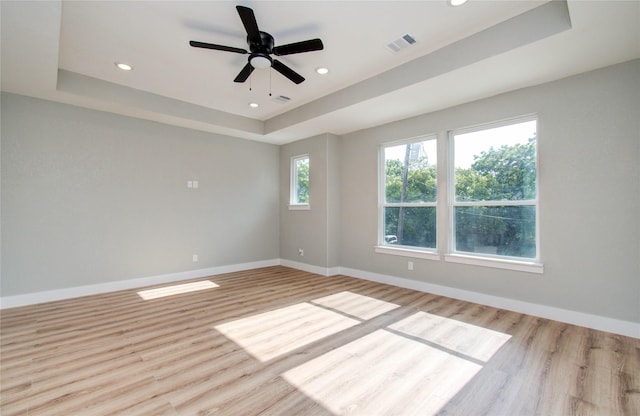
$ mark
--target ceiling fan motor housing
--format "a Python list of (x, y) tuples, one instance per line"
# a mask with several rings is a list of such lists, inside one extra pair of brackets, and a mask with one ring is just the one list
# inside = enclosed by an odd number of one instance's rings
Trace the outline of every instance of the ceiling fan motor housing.
[(271, 54), (274, 46), (274, 38), (268, 33), (260, 31), (260, 40), (247, 38), (247, 41), (249, 45), (251, 53)]

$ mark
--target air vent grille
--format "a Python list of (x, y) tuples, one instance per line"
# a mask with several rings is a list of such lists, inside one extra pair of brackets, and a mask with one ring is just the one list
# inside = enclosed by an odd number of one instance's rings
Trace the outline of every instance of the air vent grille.
[(398, 52), (403, 49), (416, 43), (415, 39), (411, 34), (406, 34), (388, 44), (387, 43), (387, 48), (393, 52)]
[(290, 101), (291, 99), (292, 98), (282, 95), (277, 95), (279, 96), (274, 96), (272, 99), (273, 101), (281, 103), (286, 103)]

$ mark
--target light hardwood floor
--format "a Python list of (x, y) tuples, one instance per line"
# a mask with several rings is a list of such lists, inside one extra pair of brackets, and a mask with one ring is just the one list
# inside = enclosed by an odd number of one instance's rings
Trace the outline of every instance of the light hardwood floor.
[(1, 415), (335, 415), (342, 414), (357, 415), (640, 415), (640, 340), (634, 339), (424, 293), (341, 276), (324, 277), (283, 267), (273, 267), (177, 283), (161, 290), (130, 290), (1, 311)]

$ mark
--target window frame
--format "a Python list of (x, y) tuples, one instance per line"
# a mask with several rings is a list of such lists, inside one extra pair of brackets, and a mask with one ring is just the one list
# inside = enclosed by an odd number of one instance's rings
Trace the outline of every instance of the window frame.
[[(432, 260), (440, 260), (439, 250), (438, 225), (438, 192), (436, 189), (436, 199), (432, 202), (386, 202), (386, 166), (385, 149), (391, 147), (429, 141), (433, 140), (436, 145), (436, 186), (438, 186), (438, 162), (439, 158), (437, 157), (438, 139), (437, 134), (431, 133), (410, 138), (381, 143), (378, 148), (378, 226), (377, 244), (375, 247), (375, 252), (379, 253), (396, 255), (415, 258), (420, 258)], [(427, 247), (411, 246), (390, 244), (385, 241), (385, 207), (427, 207), (435, 209), (436, 219), (436, 247)]]
[(308, 200), (307, 202), (302, 202), (298, 201), (298, 183), (299, 179), (298, 168), (298, 161), (307, 160), (309, 165), (309, 182), (310, 180), (310, 168), (311, 166), (309, 154), (305, 154), (290, 157), (290, 189), (289, 204), (288, 206), (290, 210), (310, 210), (310, 189), (307, 190)]
[[(535, 114), (524, 116), (452, 130), (448, 132), (448, 149), (447, 165), (448, 185), (447, 190), (448, 198), (448, 252), (445, 256), (445, 260), (451, 262), (517, 270), (538, 273), (542, 273), (540, 241), (540, 226), (539, 215), (540, 211), (539, 176), (539, 117)], [(455, 160), (455, 135), (470, 133), (513, 125), (530, 121), (536, 121), (536, 137), (535, 156), (536, 174), (535, 183), (536, 195), (535, 199), (518, 200), (456, 201)], [(509, 206), (534, 206), (535, 212), (536, 258), (500, 255), (496, 254), (468, 252), (456, 249), (456, 237), (455, 208), (460, 207), (475, 207)]]
[[(410, 138), (380, 143), (378, 147), (378, 199), (377, 242), (374, 248), (376, 253), (420, 259), (424, 259), (501, 269), (531, 273), (544, 274), (544, 267), (541, 247), (540, 218), (540, 119), (537, 113), (529, 114), (452, 130), (443, 130)], [(536, 258), (529, 258), (458, 251), (454, 251), (455, 245), (455, 206), (474, 205), (468, 201), (462, 201), (454, 205), (455, 197), (455, 167), (453, 135), (517, 124), (526, 121), (536, 121), (536, 198), (532, 200), (490, 201), (478, 201), (481, 206), (528, 206), (533, 205), (535, 208)], [(386, 244), (384, 237), (384, 204), (386, 179), (385, 148), (424, 140), (435, 140), (437, 151), (437, 197), (435, 203), (427, 203), (436, 207), (436, 249)]]

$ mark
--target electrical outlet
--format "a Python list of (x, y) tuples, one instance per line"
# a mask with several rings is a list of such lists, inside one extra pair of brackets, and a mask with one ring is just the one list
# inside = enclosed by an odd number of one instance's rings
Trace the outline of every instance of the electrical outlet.
[(304, 256), (304, 251), (301, 247), (298, 251), (299, 256)]
[(198, 255), (196, 254), (195, 253), (192, 257), (192, 261), (194, 262), (198, 262)]
[(413, 270), (414, 264), (412, 261), (408, 261), (408, 270)]

